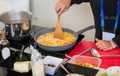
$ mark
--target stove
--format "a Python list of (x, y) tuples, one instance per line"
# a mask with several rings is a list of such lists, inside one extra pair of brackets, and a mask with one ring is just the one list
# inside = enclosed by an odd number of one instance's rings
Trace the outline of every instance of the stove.
[(25, 39), (21, 41), (16, 41), (9, 39), (8, 39), (10, 43), (10, 49), (14, 51), (23, 51), (23, 50), (31, 45), (32, 45), (37, 49), (38, 49), (39, 52), (44, 56), (50, 55), (53, 56), (61, 58), (64, 58), (66, 53), (67, 55), (79, 42), (83, 39), (84, 35), (80, 35), (79, 34), (78, 39), (75, 45), (69, 49), (60, 51), (51, 51), (45, 50), (41, 48), (38, 46), (37, 45), (32, 37), (33, 36), (30, 36)]
[(84, 35), (79, 35), (75, 45), (69, 49), (65, 50), (57, 51), (51, 51), (45, 50), (41, 48), (38, 46), (37, 45), (33, 38), (36, 32), (40, 30), (45, 29), (44, 27), (33, 26), (32, 28), (32, 32), (30, 36), (27, 37), (21, 41), (17, 41), (10, 39), (8, 39), (10, 43), (10, 49), (16, 51), (22, 51), (20, 50), (24, 51), (24, 49), (30, 46), (31, 45), (32, 45), (37, 49), (38, 49), (39, 52), (44, 56), (50, 55), (53, 56), (61, 58), (64, 58), (65, 56), (65, 54), (67, 54), (81, 41), (84, 37)]

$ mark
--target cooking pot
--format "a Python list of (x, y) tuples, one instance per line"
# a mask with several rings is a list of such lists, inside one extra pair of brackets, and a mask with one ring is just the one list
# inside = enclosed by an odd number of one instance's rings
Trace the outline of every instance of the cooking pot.
[(16, 10), (18, 11), (14, 10), (13, 10), (6, 12), (0, 15), (0, 21), (4, 23), (5, 25), (6, 36), (9, 38), (18, 39), (24, 38), (26, 36), (30, 35), (31, 29), (31, 23), (32, 13), (27, 11), (20, 11)]
[(80, 39), (81, 41), (84, 36), (80, 34), (86, 31), (94, 28), (94, 26), (92, 25), (90, 26), (85, 28), (77, 32), (75, 32), (72, 30), (67, 28), (63, 28), (63, 31), (66, 32), (70, 33), (75, 36), (76, 40), (73, 42), (67, 45), (59, 46), (49, 46), (43, 45), (37, 42), (38, 37), (46, 33), (54, 32), (55, 28), (50, 28), (39, 31), (34, 35), (34, 39), (38, 46), (43, 49), (49, 51), (63, 51), (68, 49), (74, 46), (76, 43), (78, 39), (78, 36), (82, 36), (80, 38), (82, 39)]

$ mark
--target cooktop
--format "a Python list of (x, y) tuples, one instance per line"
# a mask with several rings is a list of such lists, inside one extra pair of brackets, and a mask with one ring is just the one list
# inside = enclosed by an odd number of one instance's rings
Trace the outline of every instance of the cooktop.
[(81, 34), (77, 36), (79, 37), (78, 38), (75, 45), (69, 49), (60, 51), (53, 51), (45, 50), (41, 48), (38, 46), (37, 47), (36, 41), (35, 43), (33, 36), (34, 38), (35, 33), (39, 30), (45, 29), (46, 28), (35, 26), (31, 27), (33, 28), (32, 32), (33, 31), (31, 34), (31, 36), (29, 36), (25, 39), (21, 41), (17, 41), (11, 40), (9, 38), (10, 44), (10, 48), (11, 46), (14, 50), (14, 48), (21, 51), (21, 50), (24, 46), (24, 50), (27, 46), (28, 48), (31, 44), (32, 45), (37, 49), (38, 49), (39, 52), (44, 56), (50, 55), (53, 56), (61, 58), (64, 58), (66, 56), (64, 55), (68, 53), (81, 41), (84, 37), (85, 36)]

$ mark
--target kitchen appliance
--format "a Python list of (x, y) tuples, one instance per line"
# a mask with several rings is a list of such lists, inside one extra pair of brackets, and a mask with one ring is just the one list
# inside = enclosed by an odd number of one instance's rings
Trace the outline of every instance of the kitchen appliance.
[(12, 10), (7, 12), (6, 12), (0, 15), (0, 21), (4, 23), (5, 25), (5, 29), (7, 38), (14, 39), (14, 40), (18, 40), (25, 39), (23, 38), (27, 36), (30, 35), (31, 29), (31, 25), (32, 13), (27, 11), (22, 11)]
[[(38, 49), (38, 51), (44, 56), (51, 55), (51, 56), (59, 57), (59, 58), (64, 58), (65, 57), (65, 54), (68, 54), (81, 40), (84, 37), (84, 35), (80, 35), (78, 36), (78, 39), (75, 45), (72, 47), (66, 50), (62, 50), (62, 51), (49, 51), (41, 48), (35, 43), (34, 39), (30, 36), (28, 38), (25, 38), (24, 40), (21, 41), (9, 40), (10, 43), (10, 48), (12, 51), (21, 51), (21, 50), (24, 51), (25, 50), (25, 48), (28, 48), (30, 45), (33, 45), (36, 49)], [(24, 48), (23, 48), (24, 47)], [(23, 48), (23, 49), (22, 49)]]

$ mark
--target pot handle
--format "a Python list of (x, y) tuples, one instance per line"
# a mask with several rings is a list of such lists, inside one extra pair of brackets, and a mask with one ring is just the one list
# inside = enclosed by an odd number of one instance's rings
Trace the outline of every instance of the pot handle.
[(87, 31), (95, 28), (95, 27), (96, 26), (92, 25), (90, 26), (89, 26), (77, 32), (78, 34), (79, 35)]
[(15, 34), (14, 30), (14, 27), (11, 23), (10, 27), (11, 31), (11, 35), (13, 38)]

